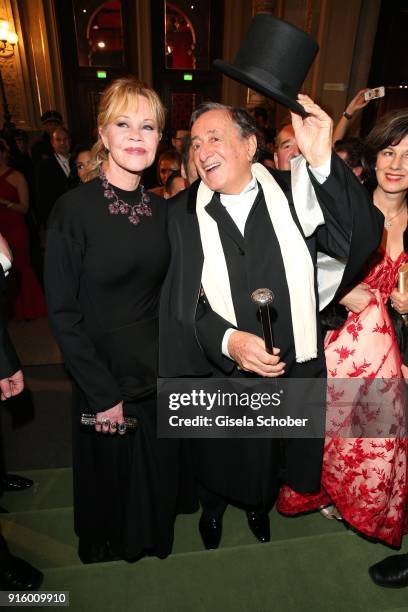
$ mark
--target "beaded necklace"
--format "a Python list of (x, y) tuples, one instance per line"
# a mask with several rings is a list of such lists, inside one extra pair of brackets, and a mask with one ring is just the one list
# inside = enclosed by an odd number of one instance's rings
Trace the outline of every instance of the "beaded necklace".
[(150, 198), (144, 189), (143, 185), (140, 186), (141, 190), (141, 199), (137, 204), (131, 205), (119, 198), (111, 184), (109, 182), (101, 166), (99, 172), (99, 177), (102, 183), (104, 190), (104, 197), (113, 201), (109, 203), (108, 208), (110, 214), (115, 215), (122, 214), (127, 216), (129, 221), (134, 225), (138, 225), (140, 221), (140, 217), (143, 216), (152, 217), (152, 210), (149, 204)]

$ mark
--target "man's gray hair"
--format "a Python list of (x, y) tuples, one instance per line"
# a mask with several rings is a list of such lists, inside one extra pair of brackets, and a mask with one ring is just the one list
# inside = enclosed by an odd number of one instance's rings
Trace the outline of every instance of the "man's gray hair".
[[(243, 108), (230, 106), (215, 102), (205, 102), (200, 105), (197, 108), (191, 115), (190, 127), (192, 127), (196, 120), (201, 116), (207, 112), (214, 110), (222, 111), (228, 114), (232, 121), (238, 128), (242, 138), (247, 138), (255, 134), (258, 143), (258, 131), (254, 118)], [(252, 161), (255, 162), (257, 158), (257, 151)]]

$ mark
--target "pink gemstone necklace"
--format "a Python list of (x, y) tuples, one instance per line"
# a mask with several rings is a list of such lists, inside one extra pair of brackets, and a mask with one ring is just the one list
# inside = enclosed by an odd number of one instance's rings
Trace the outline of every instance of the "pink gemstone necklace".
[(110, 214), (115, 215), (122, 214), (127, 216), (129, 221), (134, 225), (138, 225), (140, 221), (140, 217), (143, 216), (152, 217), (152, 210), (149, 204), (150, 200), (149, 196), (145, 191), (143, 185), (140, 186), (141, 192), (141, 196), (140, 201), (136, 204), (132, 205), (119, 198), (111, 184), (108, 181), (106, 176), (101, 166), (99, 172), (99, 177), (102, 183), (104, 190), (104, 197), (111, 201), (108, 206)]

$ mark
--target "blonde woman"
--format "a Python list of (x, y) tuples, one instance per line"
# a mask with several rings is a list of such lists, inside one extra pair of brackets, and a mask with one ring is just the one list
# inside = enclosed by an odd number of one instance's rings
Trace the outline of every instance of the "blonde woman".
[[(74, 382), (73, 447), (75, 529), (79, 539), (79, 556), (83, 562), (107, 561), (117, 558), (134, 560), (146, 554), (164, 557), (170, 553), (172, 543), (177, 481), (176, 448), (174, 442), (156, 439), (156, 403), (157, 312), (160, 288), (168, 265), (169, 249), (166, 228), (166, 207), (160, 197), (146, 193), (140, 182), (142, 172), (153, 163), (164, 124), (164, 108), (156, 93), (133, 78), (124, 78), (114, 82), (102, 96), (98, 119), (99, 139), (93, 150), (94, 162), (90, 166), (91, 180), (62, 196), (57, 203), (49, 222), (45, 272), (46, 292), (52, 329), (63, 353)], [(93, 413), (96, 421), (95, 427), (80, 426), (82, 413)], [(126, 425), (125, 417), (138, 421), (135, 430)]]

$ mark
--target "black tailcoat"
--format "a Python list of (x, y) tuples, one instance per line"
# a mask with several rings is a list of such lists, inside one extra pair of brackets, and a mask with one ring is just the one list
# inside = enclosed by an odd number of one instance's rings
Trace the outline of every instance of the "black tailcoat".
[[(194, 184), (188, 191), (180, 194), (171, 206), (169, 214), (169, 233), (172, 253), (170, 267), (162, 290), (160, 322), (160, 361), (159, 372), (162, 377), (238, 376), (234, 362), (222, 355), (221, 346), (225, 330), (233, 326), (213, 311), (204, 299), (199, 300), (203, 257), (195, 205), (198, 184)], [(238, 329), (262, 335), (256, 311), (250, 299), (250, 292), (262, 285), (271, 288), (277, 297), (274, 303), (276, 318), (274, 323), (275, 345), (282, 349), (282, 358), (286, 364), (286, 376), (296, 378), (325, 376), (325, 367), (322, 340), (318, 332), (318, 357), (306, 363), (295, 363), (289, 296), (282, 257), (274, 230), (266, 209), (261, 189), (249, 215), (243, 237), (215, 194), (206, 207), (207, 212), (216, 220), (227, 264)], [(273, 463), (277, 440), (236, 440), (201, 440), (196, 442), (198, 478), (211, 490), (242, 503), (257, 505), (267, 502), (268, 492), (276, 475), (299, 491), (319, 490), (323, 440), (286, 440), (282, 446), (283, 458), (279, 466)], [(365, 190), (339, 158), (333, 154), (330, 176), (321, 186), (309, 173), (326, 222), (311, 237), (304, 238), (315, 265), (318, 250), (348, 260), (341, 286), (348, 286), (381, 240), (383, 217), (372, 204)], [(289, 173), (276, 171), (272, 173), (287, 197), (293, 218), (300, 229), (292, 198)]]

